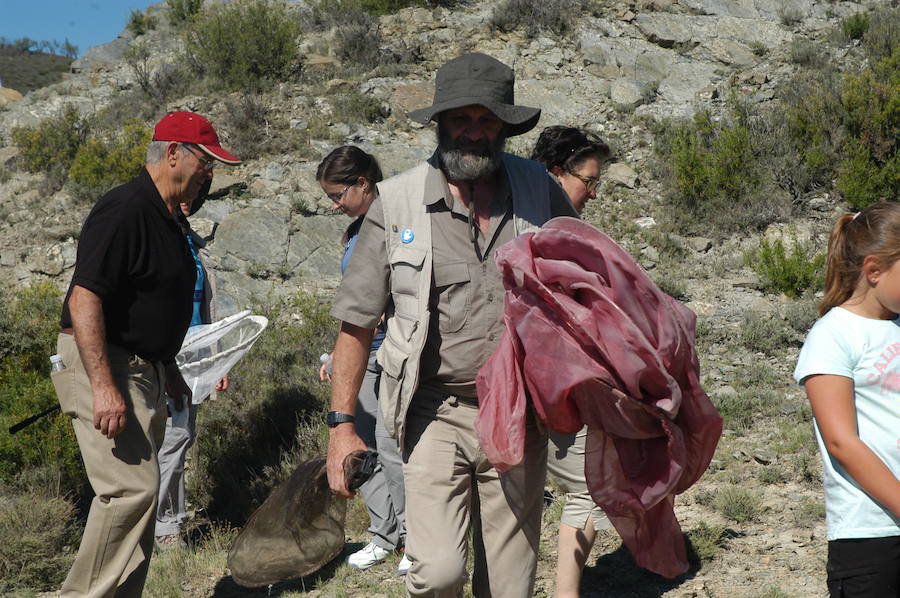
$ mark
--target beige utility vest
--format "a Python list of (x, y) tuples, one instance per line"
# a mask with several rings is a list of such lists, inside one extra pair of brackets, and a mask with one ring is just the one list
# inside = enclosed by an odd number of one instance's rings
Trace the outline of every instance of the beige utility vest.
[[(387, 255), (390, 266), (390, 288), (392, 301), (387, 313), (386, 335), (376, 357), (382, 368), (379, 395), (379, 401), (387, 431), (391, 436), (400, 440), (402, 446), (406, 413), (419, 382), (420, 359), (427, 337), (430, 318), (429, 301), (432, 284), (432, 248), (431, 219), (424, 203), (424, 186), (431, 164), (425, 163), (378, 184), (384, 215)], [(503, 161), (509, 181), (513, 205), (513, 221), (516, 235), (537, 230), (551, 217), (549, 194), (550, 180), (544, 165), (509, 154), (503, 154)]]

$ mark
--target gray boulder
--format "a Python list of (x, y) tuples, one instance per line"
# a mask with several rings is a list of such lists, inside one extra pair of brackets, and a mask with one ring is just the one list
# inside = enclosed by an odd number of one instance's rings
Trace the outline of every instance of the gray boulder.
[(282, 206), (274, 205), (266, 208), (250, 207), (238, 210), (227, 215), (218, 227), (215, 240), (210, 246), (210, 253), (219, 256), (230, 255), (249, 263), (276, 267), (284, 265), (288, 240), (288, 210)]
[(131, 46), (131, 40), (121, 36), (110, 42), (89, 48), (82, 56), (71, 63), (70, 67), (71, 73), (78, 73), (88, 70), (94, 66), (103, 63), (114, 63), (121, 60), (125, 52)]
[(615, 105), (628, 108), (634, 108), (646, 102), (652, 95), (653, 91), (646, 83), (630, 77), (622, 77), (611, 82), (610, 87), (610, 98)]

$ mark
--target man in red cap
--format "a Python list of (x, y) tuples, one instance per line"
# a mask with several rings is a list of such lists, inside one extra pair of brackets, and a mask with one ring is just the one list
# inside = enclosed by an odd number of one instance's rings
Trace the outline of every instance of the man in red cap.
[(104, 195), (94, 206), (82, 227), (74, 273), (63, 307), (57, 347), (66, 367), (52, 376), (63, 413), (70, 415), (94, 496), (78, 554), (60, 592), (62, 597), (138, 597), (142, 592), (152, 551), (159, 476), (156, 453), (163, 439), (167, 413), (164, 393), (176, 398), (179, 410), (192, 397), (174, 361), (190, 322), (196, 266), (184, 234), (184, 219), (178, 204), (193, 201), (211, 177), (215, 161), (239, 165), (240, 160), (222, 148), (211, 124), (203, 116), (188, 112), (169, 113), (156, 125), (144, 168), (136, 178)]

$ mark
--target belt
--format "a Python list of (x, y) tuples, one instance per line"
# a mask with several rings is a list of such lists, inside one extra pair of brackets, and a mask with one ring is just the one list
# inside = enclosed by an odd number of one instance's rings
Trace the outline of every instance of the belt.
[(457, 402), (477, 407), (479, 404), (478, 397), (468, 397), (450, 393), (450, 397), (451, 396), (458, 401)]
[(73, 328), (69, 327), (67, 328), (63, 328), (59, 331), (63, 334), (72, 335), (74, 335), (74, 333)]

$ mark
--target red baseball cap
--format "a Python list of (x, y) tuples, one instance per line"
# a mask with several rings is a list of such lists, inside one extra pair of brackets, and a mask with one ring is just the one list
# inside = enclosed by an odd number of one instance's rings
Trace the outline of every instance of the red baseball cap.
[(153, 139), (155, 141), (172, 141), (188, 143), (196, 145), (211, 157), (227, 164), (240, 164), (241, 160), (221, 147), (218, 136), (210, 122), (205, 117), (191, 112), (182, 111), (168, 113), (155, 125)]

